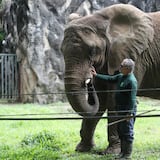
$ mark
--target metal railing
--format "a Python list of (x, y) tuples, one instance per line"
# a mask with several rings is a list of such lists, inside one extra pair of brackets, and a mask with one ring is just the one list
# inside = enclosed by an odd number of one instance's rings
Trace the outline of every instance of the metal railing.
[(9, 99), (14, 100), (18, 98), (19, 96), (19, 71), (18, 67), (17, 58), (16, 54), (6, 54), (0, 53), (0, 98), (3, 99)]

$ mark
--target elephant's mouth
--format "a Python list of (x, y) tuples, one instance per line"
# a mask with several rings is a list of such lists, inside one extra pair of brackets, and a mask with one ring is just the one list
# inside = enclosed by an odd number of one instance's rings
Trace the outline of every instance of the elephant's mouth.
[(90, 73), (90, 72), (84, 74), (84, 71), (79, 71), (79, 69), (77, 69), (75, 73), (73, 70), (66, 70), (65, 79), (65, 88), (69, 102), (74, 110), (78, 113), (83, 116), (87, 116), (94, 115), (98, 112), (99, 106), (99, 102), (93, 83), (93, 77)]

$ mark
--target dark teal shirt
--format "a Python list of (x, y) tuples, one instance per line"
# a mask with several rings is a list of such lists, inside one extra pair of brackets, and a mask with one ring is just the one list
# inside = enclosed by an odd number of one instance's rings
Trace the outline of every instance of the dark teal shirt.
[(120, 73), (120, 74), (115, 75), (111, 76), (112, 75), (107, 75), (97, 74), (96, 77), (98, 77), (98, 78), (113, 82), (116, 82), (117, 86), (115, 93), (115, 97), (117, 110), (130, 110), (131, 113), (133, 113), (136, 108), (136, 103), (137, 85), (137, 81), (133, 73), (127, 74), (129, 75), (124, 75)]

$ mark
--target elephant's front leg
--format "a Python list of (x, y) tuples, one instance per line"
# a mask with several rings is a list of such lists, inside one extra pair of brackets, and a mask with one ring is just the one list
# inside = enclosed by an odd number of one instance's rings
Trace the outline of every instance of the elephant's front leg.
[(90, 151), (93, 146), (95, 145), (94, 142), (93, 137), (96, 126), (100, 118), (94, 119), (88, 119), (84, 118), (82, 122), (82, 124), (80, 132), (81, 140), (79, 144), (78, 145), (77, 144), (76, 151), (85, 152)]

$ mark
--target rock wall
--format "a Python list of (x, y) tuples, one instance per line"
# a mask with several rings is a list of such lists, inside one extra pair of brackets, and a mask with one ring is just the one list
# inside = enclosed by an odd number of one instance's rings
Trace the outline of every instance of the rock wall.
[(60, 44), (63, 37), (63, 32), (67, 19), (68, 15), (73, 12), (76, 12), (82, 15), (90, 14), (99, 9), (113, 4), (120, 3), (130, 3), (147, 12), (160, 10), (160, 0), (93, 0), (22, 0), (2, 0), (2, 5), (0, 13), (2, 20), (3, 27), (6, 33), (6, 37), (5, 39), (7, 43), (5, 52), (12, 52), (17, 54), (20, 68), (20, 84), (21, 102), (29, 102), (48, 103), (57, 101), (61, 101), (65, 100), (65, 94), (54, 94), (64, 92), (63, 80), (64, 68), (64, 63), (63, 56), (60, 51)]

